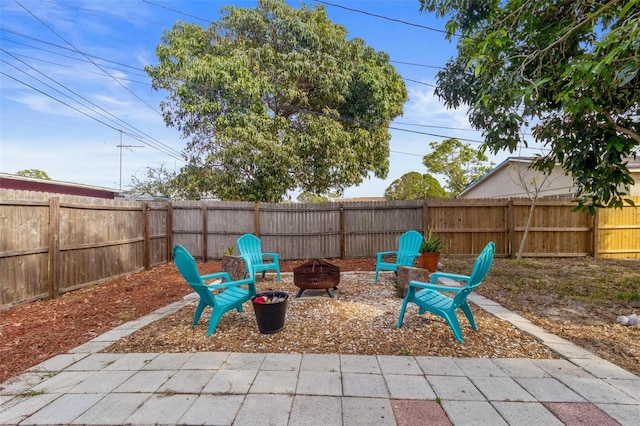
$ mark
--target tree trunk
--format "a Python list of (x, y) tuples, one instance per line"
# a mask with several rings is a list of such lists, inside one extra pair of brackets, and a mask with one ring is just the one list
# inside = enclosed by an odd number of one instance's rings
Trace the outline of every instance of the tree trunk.
[(522, 258), (525, 245), (528, 234), (532, 220), (534, 211), (538, 196), (538, 192), (536, 192), (532, 201), (527, 221), (524, 232), (517, 255), (517, 260), (521, 260)]

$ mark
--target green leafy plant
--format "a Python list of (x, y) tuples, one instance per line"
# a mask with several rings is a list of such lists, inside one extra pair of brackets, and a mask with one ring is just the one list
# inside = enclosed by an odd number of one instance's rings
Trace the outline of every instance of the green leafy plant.
[(437, 253), (441, 252), (441, 251), (444, 246), (442, 240), (438, 237), (434, 235), (432, 230), (430, 229), (428, 233), (424, 238), (420, 248), (420, 253)]
[(235, 247), (233, 246), (228, 246), (226, 250), (222, 253), (223, 255), (234, 256), (235, 252)]

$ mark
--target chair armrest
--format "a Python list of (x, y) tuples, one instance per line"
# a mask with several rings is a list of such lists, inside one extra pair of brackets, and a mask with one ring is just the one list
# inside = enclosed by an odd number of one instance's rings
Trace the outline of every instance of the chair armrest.
[(376, 256), (377, 256), (377, 258), (376, 262), (382, 262), (383, 257), (394, 256), (398, 257), (396, 256), (399, 254), (395, 251), (386, 251), (384, 252), (378, 252)]
[(465, 287), (452, 287), (439, 285), (431, 283), (427, 283), (418, 281), (410, 281), (409, 286), (410, 287), (432, 290), (448, 292), (457, 293), (461, 291)]
[(461, 281), (468, 282), (470, 278), (470, 276), (456, 274), (441, 272), (436, 272), (431, 275), (431, 284), (435, 284), (436, 283), (438, 278), (447, 278), (452, 279), (457, 281)]
[(262, 253), (263, 256), (265, 256), (273, 258), (274, 261), (277, 262), (279, 258), (279, 254), (277, 253)]
[(250, 278), (246, 278), (240, 280), (228, 282), (219, 283), (215, 284), (209, 284), (205, 286), (210, 290), (215, 289), (220, 289), (224, 288), (235, 287), (249, 284), (253, 284), (254, 280)]
[(215, 273), (204, 275), (203, 274), (200, 278), (204, 281), (216, 278), (219, 278), (226, 279), (226, 281), (231, 281), (231, 279), (229, 273), (224, 271), (222, 272)]

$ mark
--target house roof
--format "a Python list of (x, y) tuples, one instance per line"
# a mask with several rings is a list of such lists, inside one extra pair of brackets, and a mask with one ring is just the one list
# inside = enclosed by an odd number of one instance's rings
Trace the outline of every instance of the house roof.
[[(511, 163), (524, 163), (529, 164), (534, 161), (537, 157), (508, 157), (508, 158), (481, 177), (473, 182), (459, 194), (459, 196), (464, 194), (473, 188), (479, 185), (486, 180), (506, 167)], [(640, 173), (640, 153), (634, 159), (633, 155), (628, 157), (627, 166), (628, 170), (633, 173)]]
[(515, 162), (520, 163), (524, 163), (528, 164), (532, 162), (536, 157), (508, 157), (508, 158), (488, 172), (481, 177), (477, 179), (465, 188), (458, 196), (459, 197), (469, 191), (473, 188), (479, 185), (483, 182), (487, 180), (492, 176), (508, 166), (509, 163), (513, 163)]
[(0, 172), (0, 188), (16, 190), (56, 193), (60, 194), (75, 195), (100, 198), (114, 199), (121, 191), (116, 189), (59, 181), (27, 177)]

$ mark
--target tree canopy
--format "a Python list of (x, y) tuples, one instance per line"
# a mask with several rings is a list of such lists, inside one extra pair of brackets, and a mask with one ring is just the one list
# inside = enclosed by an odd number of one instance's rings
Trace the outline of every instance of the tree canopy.
[(626, 160), (638, 150), (640, 139), (640, 0), (611, 0), (604, 2), (564, 0), (493, 0), (481, 1), (459, 0), (420, 0), (420, 10), (433, 12), (447, 18), (448, 38), (457, 37), (457, 57), (451, 59), (438, 75), (436, 94), (442, 98), (448, 107), (468, 106), (470, 122), (475, 128), (483, 131), (486, 146), (494, 153), (507, 148), (511, 153), (528, 143), (525, 134), (530, 128), (534, 139), (550, 149), (549, 153), (538, 158), (534, 165), (537, 169), (550, 172), (557, 161), (573, 177), (578, 189), (578, 207), (587, 207), (593, 212), (597, 206), (621, 206), (633, 180), (626, 165)]
[(48, 174), (44, 171), (39, 169), (24, 169), (19, 171), (18, 172), (17, 170), (16, 175), (26, 177), (36, 178), (40, 179), (51, 180), (51, 179)]
[(320, 203), (329, 202), (330, 200), (327, 196), (315, 194), (308, 192), (303, 192), (298, 195), (297, 200), (302, 203)]
[(466, 187), (492, 169), (495, 164), (491, 162), (489, 163), (486, 155), (482, 152), (468, 145), (461, 142), (458, 139), (452, 138), (437, 142), (431, 142), (430, 145), (433, 151), (423, 157), (423, 163), (431, 173), (444, 175), (446, 180), (445, 186), (451, 196), (456, 196), (463, 191)]
[[(200, 25), (178, 22), (164, 35), (156, 51), (159, 64), (146, 67), (155, 89), (165, 89), (169, 94), (161, 106), (166, 124), (178, 128), (188, 141), (185, 153), (190, 167), (182, 171), (185, 179), (200, 184), (199, 190), (226, 200), (279, 201), (291, 190), (322, 194), (356, 185), (371, 174), (385, 179), (389, 166), (389, 123), (401, 113), (407, 94), (404, 83), (384, 52), (377, 52), (358, 38), (347, 40), (346, 28), (330, 22), (322, 6), (294, 8), (287, 6), (283, 0), (259, 0), (257, 8), (224, 7), (220, 20), (203, 29)], [(196, 179), (188, 177), (194, 172), (200, 176)]]
[(147, 193), (153, 195), (163, 195), (175, 198), (179, 196), (179, 191), (175, 184), (176, 173), (168, 170), (164, 164), (162, 164), (157, 168), (147, 167), (143, 176), (139, 177), (137, 174), (132, 176), (129, 186), (129, 191), (141, 194)]
[(420, 174), (419, 172), (413, 171), (405, 174), (392, 182), (390, 186), (385, 189), (384, 196), (386, 200), (417, 200), (427, 198), (442, 198), (446, 197), (446, 193), (436, 178), (429, 174)]

